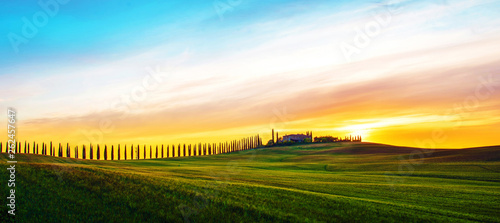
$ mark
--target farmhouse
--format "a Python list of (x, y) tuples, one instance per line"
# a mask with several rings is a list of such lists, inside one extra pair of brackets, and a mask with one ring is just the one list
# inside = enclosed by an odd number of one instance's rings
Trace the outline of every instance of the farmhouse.
[(298, 142), (302, 142), (306, 140), (306, 139), (310, 139), (311, 141), (309, 142), (312, 142), (312, 133), (306, 132), (306, 134), (292, 134), (283, 136), (282, 141), (285, 142), (289, 141)]

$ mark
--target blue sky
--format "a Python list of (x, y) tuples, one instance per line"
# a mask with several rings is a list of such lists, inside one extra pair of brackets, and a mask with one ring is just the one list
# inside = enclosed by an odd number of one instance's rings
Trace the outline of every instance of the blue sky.
[[(26, 37), (27, 42), (19, 45), (17, 53), (9, 40), (13, 34), (21, 36), (25, 18), (32, 23), (33, 16), (44, 12), (38, 1), (3, 1), (0, 10), (0, 110), (12, 105), (23, 111), (26, 137), (34, 137), (42, 126), (55, 129), (64, 125), (65, 137), (77, 142), (81, 137), (80, 130), (95, 128), (96, 120), (124, 113), (129, 117), (114, 121), (123, 129), (108, 137), (108, 141), (118, 141), (123, 135), (132, 140), (130, 126), (138, 126), (146, 132), (156, 128), (150, 135), (135, 136), (141, 139), (157, 140), (161, 137), (193, 140), (208, 131), (231, 137), (251, 131), (269, 128), (269, 115), (284, 108), (295, 114), (296, 120), (288, 122), (286, 130), (299, 130), (306, 126), (316, 132), (328, 134), (355, 132), (372, 132), (372, 139), (384, 139), (380, 131), (359, 128), (393, 125), (398, 122), (426, 123), (436, 118), (432, 111), (440, 110), (433, 104), (424, 105), (425, 111), (406, 110), (396, 99), (386, 105), (390, 111), (367, 109), (374, 116), (353, 122), (348, 121), (364, 116), (363, 112), (343, 116), (342, 112), (354, 109), (366, 93), (360, 89), (341, 98), (330, 96), (369, 83), (373, 86), (368, 94), (388, 97), (407, 94), (396, 93), (396, 89), (416, 89), (414, 98), (408, 93), (408, 101), (428, 101), (436, 80), (451, 69), (466, 70), (473, 66), (479, 71), (495, 69), (500, 31), (500, 2), (488, 0), (474, 1), (407, 1), (403, 0), (343, 1), (247, 1), (78, 1), (74, 0), (58, 6), (57, 12), (31, 37)], [(162, 83), (147, 93), (144, 101), (131, 103), (131, 109), (125, 111), (114, 108), (113, 103), (134, 92), (150, 74), (150, 70), (158, 70), (164, 75)], [(443, 105), (461, 99), (463, 90), (474, 87), (462, 83), (474, 84), (475, 75), (457, 72), (454, 85), (438, 87), (447, 95), (455, 95), (436, 104)], [(155, 124), (136, 117), (146, 114), (155, 118), (159, 123), (176, 122), (175, 126), (187, 126), (175, 136), (173, 129), (150, 127)], [(366, 35), (369, 25), (379, 26), (365, 46), (355, 45), (360, 31)], [(383, 93), (381, 87), (385, 78), (397, 78), (400, 82)], [(488, 102), (482, 117), (489, 117), (496, 105)], [(366, 99), (362, 104), (377, 107), (378, 99)], [(346, 56), (345, 46), (355, 46), (356, 52)], [(343, 124), (326, 124), (330, 118), (344, 120)], [(414, 87), (413, 78), (429, 80)], [(390, 114), (397, 117), (393, 120), (375, 121), (375, 117), (384, 120)], [(215, 6), (231, 8), (221, 14)], [(383, 14), (391, 18), (384, 23), (379, 20)], [(335, 113), (333, 106), (347, 109)], [(482, 122), (497, 123), (496, 119), (492, 118)], [(316, 95), (317, 99), (308, 98), (304, 95)], [(50, 133), (38, 137), (51, 138)], [(298, 104), (294, 98), (302, 98)], [(344, 104), (335, 104), (348, 99)]]
[[(24, 63), (49, 63), (56, 60), (65, 63), (78, 63), (78, 57), (92, 56), (97, 60), (111, 60), (148, 49), (157, 45), (169, 43), (173, 45), (190, 47), (195, 46), (203, 50), (219, 50), (231, 42), (235, 42), (242, 38), (237, 32), (248, 24), (289, 17), (307, 13), (316, 7), (331, 7), (332, 3), (321, 1), (314, 2), (306, 1), (282, 1), (258, 2), (242, 1), (235, 6), (230, 6), (230, 2), (219, 1), (233, 8), (222, 14), (225, 19), (221, 20), (214, 5), (222, 5), (209, 1), (149, 1), (145, 3), (141, 1), (70, 1), (66, 4), (58, 6), (57, 15), (49, 17), (47, 25), (39, 28), (34, 38), (27, 38), (29, 42), (19, 46), (19, 53), (15, 53), (8, 38), (2, 38), (0, 43), (2, 60), (2, 67)], [(32, 22), (32, 16), (43, 9), (34, 1), (9, 1), (4, 3), (0, 10), (2, 22), (1, 29), (4, 35), (11, 32), (20, 34), (24, 23), (21, 18), (25, 17)]]

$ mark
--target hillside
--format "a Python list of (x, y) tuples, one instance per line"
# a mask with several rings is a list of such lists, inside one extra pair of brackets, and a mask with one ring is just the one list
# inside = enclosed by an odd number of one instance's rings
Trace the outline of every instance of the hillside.
[[(344, 221), (428, 221), (432, 222), (471, 221), (500, 222), (500, 210), (498, 206), (500, 194), (500, 164), (498, 154), (500, 146), (452, 150), (427, 150), (368, 143), (333, 143), (283, 147), (272, 147), (215, 156), (123, 161), (93, 161), (18, 154), (17, 187), (18, 221), (73, 221), (77, 219), (88, 222), (110, 221), (115, 222), (135, 222), (139, 221), (156, 222), (169, 221), (178, 222), (189, 221), (194, 222), (237, 221), (250, 222), (261, 221), (268, 222), (285, 221), (298, 222), (317, 221), (321, 222)], [(6, 168), (6, 154), (0, 154), (2, 169)], [(1, 179), (7, 179), (7, 171), (0, 171)], [(5, 184), (0, 195), (6, 196), (7, 189)], [(2, 206), (2, 220), (5, 218), (6, 208)]]

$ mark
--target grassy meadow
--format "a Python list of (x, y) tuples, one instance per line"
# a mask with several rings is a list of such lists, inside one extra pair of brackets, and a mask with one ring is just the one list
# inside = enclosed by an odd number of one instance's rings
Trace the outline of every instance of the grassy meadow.
[[(500, 146), (452, 150), (427, 150), (368, 143), (330, 143), (264, 148), (211, 156), (142, 160), (114, 161), (93, 161), (35, 155), (17, 155), (16, 186), (16, 221), (21, 222), (340, 222), (344, 221), (399, 222), (500, 222)], [(6, 154), (0, 154), (2, 169), (0, 175), (4, 182), (8, 180)], [(0, 222), (12, 220), (7, 214), (7, 207), (3, 204)], [(0, 192), (3, 197), (7, 197), (8, 188), (5, 182)]]

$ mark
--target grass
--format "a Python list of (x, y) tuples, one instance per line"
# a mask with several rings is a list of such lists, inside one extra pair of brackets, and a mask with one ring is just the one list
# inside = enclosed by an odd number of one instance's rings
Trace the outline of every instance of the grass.
[[(86, 161), (63, 158), (17, 154), (16, 221), (23, 222), (254, 222), (324, 222), (347, 221), (394, 222), (500, 222), (500, 147), (489, 147), (458, 150), (426, 150), (367, 143), (335, 143), (266, 148), (214, 156), (124, 161)], [(2, 165), (1, 178), (7, 180), (6, 155), (1, 153)], [(7, 213), (7, 207), (2, 205), (1, 223), (13, 220)], [(0, 195), (7, 197), (7, 184), (3, 183)]]

